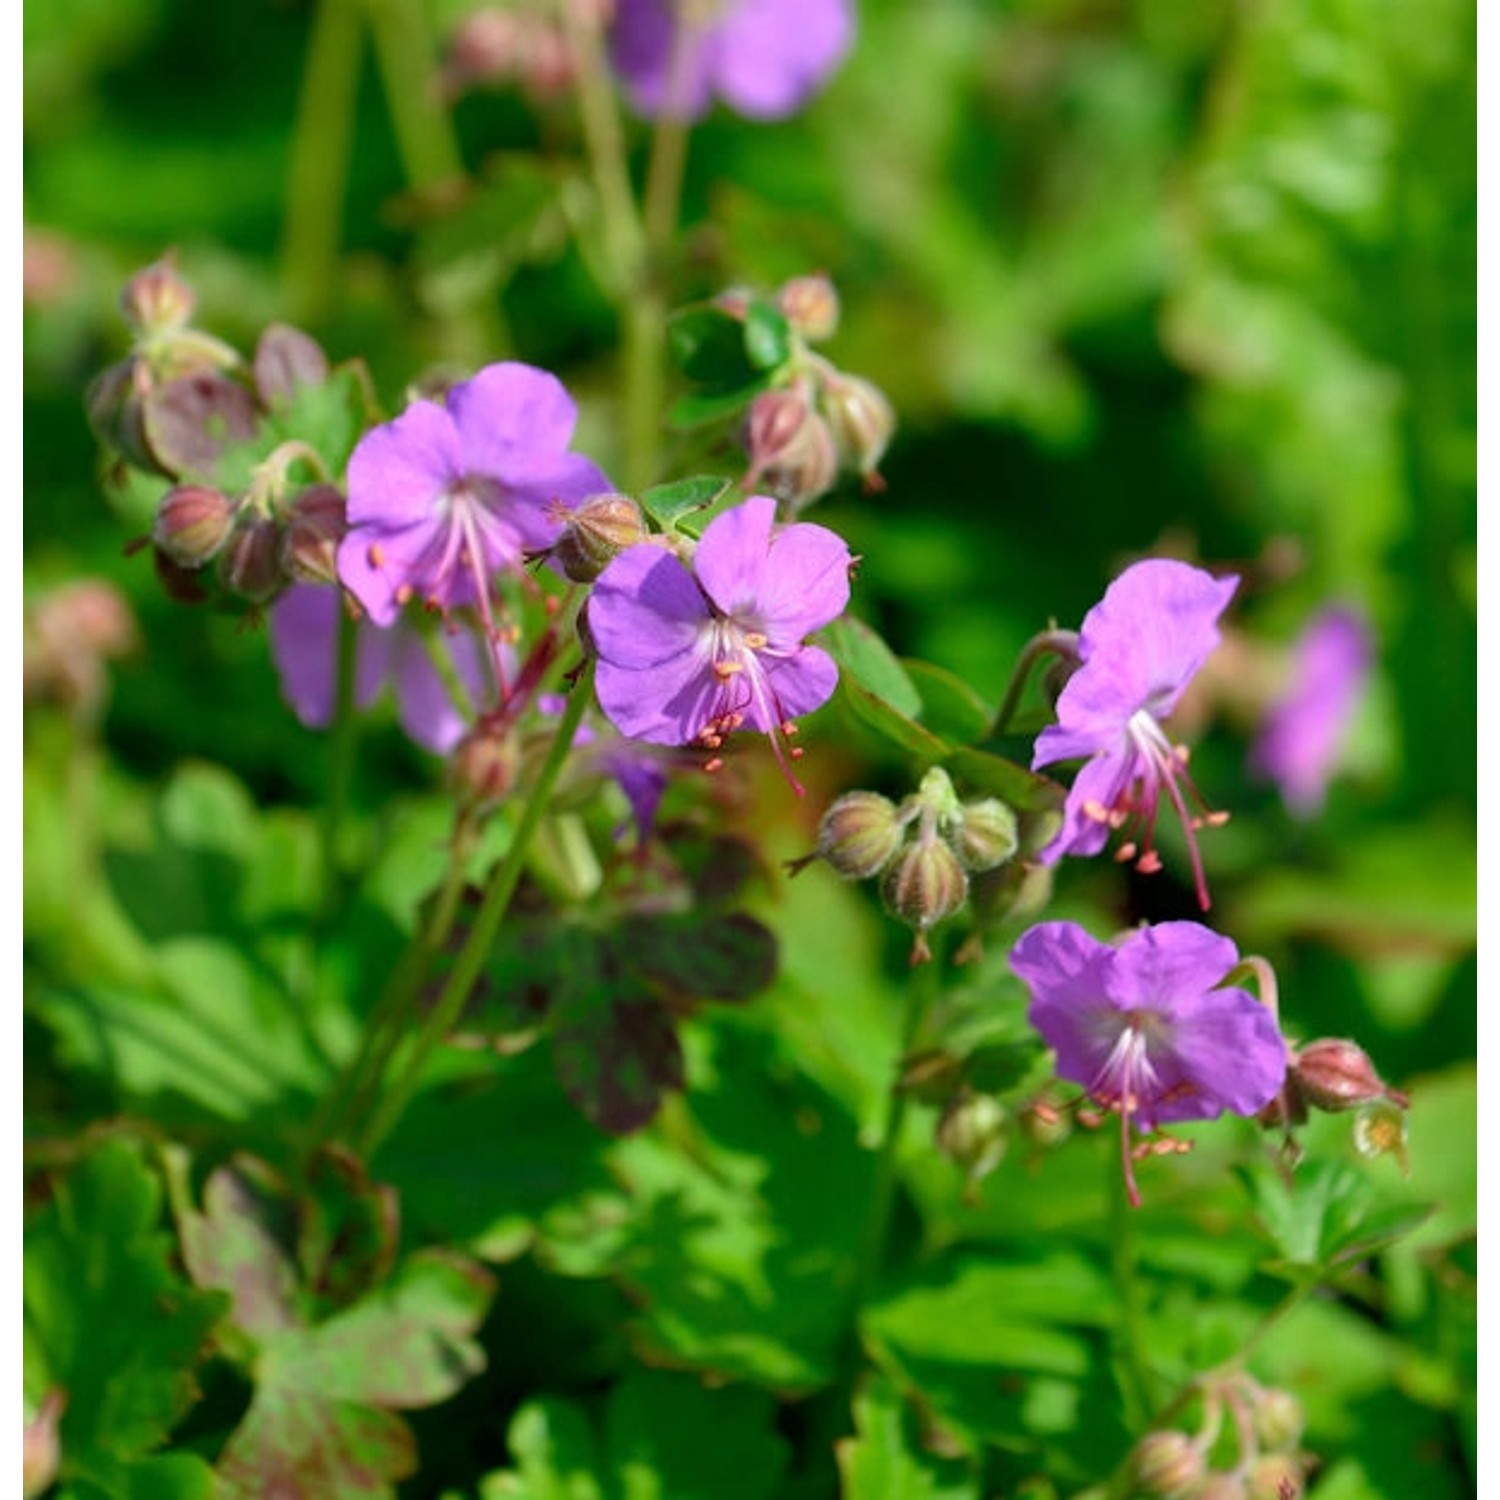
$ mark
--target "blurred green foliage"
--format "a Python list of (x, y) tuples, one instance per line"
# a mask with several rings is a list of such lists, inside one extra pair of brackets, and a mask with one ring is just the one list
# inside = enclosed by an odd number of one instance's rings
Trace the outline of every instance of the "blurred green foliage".
[[(1285, 1291), (1287, 1267), (1317, 1261), (1338, 1289), (1275, 1325), (1259, 1370), (1303, 1397), (1325, 1500), (1469, 1493), (1475, 1454), (1475, 8), (1461, 0), (1233, 5), (1227, 0), (861, 0), (857, 49), (804, 117), (765, 127), (714, 114), (692, 136), (673, 305), (822, 268), (842, 295), (834, 356), (887, 391), (901, 418), (879, 495), (840, 490), (816, 512), (861, 554), (854, 604), (956, 725), (999, 699), (1020, 646), (1051, 619), (1073, 626), (1125, 560), (1158, 551), (1238, 567), (1237, 637), (1275, 648), (1330, 596), (1363, 606), (1380, 640), (1376, 682), (1324, 815), (1302, 826), (1244, 772), (1246, 713), (1226, 689), (1207, 704), (1194, 775), (1234, 822), (1206, 837), (1219, 928), (1276, 963), (1289, 1032), (1356, 1036), (1411, 1101), (1411, 1176), (1353, 1154), (1345, 1120), (1317, 1122), (1308, 1153), (1357, 1183), (1358, 1222), (1313, 1220), (1318, 1193), (1291, 1202), (1269, 1163), (1232, 1178), (1251, 1131), (1198, 1134), (1194, 1155), (1156, 1170), (1133, 1232), (1139, 1298), (1124, 1324), (1110, 1279), (1121, 1248), (1105, 1217), (1113, 1143), (1013, 1150), (975, 1201), (930, 1144), (931, 1109), (908, 1115), (893, 1233), (905, 1267), (868, 1302), (860, 1332), (872, 1360), (852, 1409), (833, 1409), (903, 998), (903, 946), (867, 897), (818, 868), (759, 902), (783, 949), (775, 986), (751, 1005), (698, 1018), (684, 1032), (688, 1089), (646, 1134), (610, 1143), (582, 1122), (539, 1057), (450, 1056), (375, 1164), (400, 1197), (406, 1248), (436, 1242), (509, 1264), (487, 1323), (478, 1294), (426, 1298), (409, 1336), (482, 1343), (490, 1368), (451, 1402), (411, 1416), (424, 1467), (402, 1494), (490, 1497), (953, 1497), (1100, 1482), (1169, 1385), (1230, 1354)], [(558, 370), (582, 403), (581, 447), (618, 465), (617, 326), (587, 245), (598, 216), (569, 104), (475, 90), (451, 110), (467, 189), (436, 192), (388, 55), (362, 51), (331, 282), (299, 276), (286, 209), (294, 157), (317, 112), (299, 93), (314, 10), (293, 0), (29, 0), (25, 13), (25, 585), (30, 605), (73, 578), (106, 579), (129, 601), (137, 633), (103, 700), (32, 705), (26, 733), (26, 1134), (38, 1170), (80, 1158), (28, 1232), (28, 1403), (63, 1380), (66, 1494), (193, 1494), (250, 1399), (222, 1357), (202, 1367), (205, 1401), (162, 1457), (218, 1298), (189, 1288), (162, 1251), (153, 1157), (81, 1134), (102, 1119), (207, 1152), (290, 1150), (441, 868), (446, 815), (437, 769), (382, 719), (363, 745), (353, 822), (373, 862), (346, 913), (312, 937), (323, 880), (315, 814), (329, 753), (281, 704), (261, 629), (171, 603), (124, 541), (145, 529), (158, 489), (103, 481), (82, 393), (125, 343), (114, 300), (127, 274), (171, 248), (200, 295), (200, 324), (247, 349), (268, 321), (297, 320), (339, 360), (364, 359), (387, 411), (420, 376), (516, 357)], [(808, 850), (818, 809), (850, 784), (902, 788), (903, 759), (871, 734), (855, 685), (808, 729), (807, 805), (762, 782), (752, 822), (769, 862)], [(1184, 885), (1076, 862), (1059, 871), (1057, 912), (1107, 927), (1197, 913)], [(75, 1320), (97, 1308), (101, 1325), (157, 1360), (126, 1422)], [(382, 1476), (410, 1469), (409, 1431), (354, 1379), (344, 1421), (370, 1424)], [(712, 427), (679, 436), (663, 480), (742, 464)], [(999, 934), (959, 989), (1015, 1020)], [(308, 1392), (270, 1380), (249, 1407), (270, 1444)], [(423, 1402), (457, 1386), (429, 1351)], [(429, 54), (462, 7), (428, 6)], [(70, 1303), (81, 1256), (98, 1254), (97, 1277)], [(1154, 1373), (1130, 1393), (1141, 1346)]]

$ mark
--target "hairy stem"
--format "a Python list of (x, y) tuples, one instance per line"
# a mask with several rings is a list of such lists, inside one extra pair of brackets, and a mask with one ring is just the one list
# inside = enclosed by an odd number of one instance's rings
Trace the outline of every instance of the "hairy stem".
[(359, 1153), (368, 1158), (399, 1121), (419, 1084), (426, 1061), (460, 1016), (489, 953), (520, 878), (533, 836), (551, 800), (551, 793), (568, 754), (591, 693), (592, 669), (575, 682), (552, 744), (508, 848), (492, 874), (482, 904), (450, 974), (394, 1080), (355, 1143)]

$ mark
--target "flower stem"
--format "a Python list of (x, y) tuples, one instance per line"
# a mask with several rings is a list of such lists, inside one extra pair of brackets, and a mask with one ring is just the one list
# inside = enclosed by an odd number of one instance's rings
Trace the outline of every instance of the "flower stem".
[(443, 989), (385, 1096), (354, 1145), (359, 1153), (368, 1159), (398, 1122), (416, 1090), (430, 1055), (459, 1018), (488, 955), (521, 876), (532, 838), (550, 802), (552, 789), (566, 759), (591, 694), (592, 666), (574, 684), (562, 720), (506, 853), (493, 872), (483, 901)]
[(1036, 662), (1046, 655), (1055, 655), (1061, 658), (1077, 660), (1079, 638), (1077, 632), (1052, 629), (1035, 635), (1022, 650), (988, 737), (996, 738), (1004, 733), (1017, 708), (1032, 669)]
[(1111, 1248), (1112, 1271), (1119, 1297), (1119, 1322), (1116, 1329), (1116, 1358), (1127, 1424), (1135, 1431), (1144, 1427), (1155, 1404), (1145, 1354), (1146, 1345), (1142, 1288), (1138, 1272), (1138, 1237), (1137, 1220), (1127, 1184), (1111, 1158), (1107, 1167), (1110, 1184)]
[(357, 624), (341, 607), (337, 634), (335, 708), (329, 738), (329, 771), (327, 799), (323, 807), (322, 836), (325, 886), (323, 911), (325, 919), (336, 909), (342, 889), (343, 855), (340, 845), (342, 828), (350, 800), (356, 760), (358, 725), (355, 702), (357, 667)]
[(360, 59), (360, 21), (356, 0), (319, 0), (309, 44), (297, 115), (286, 197), (281, 255), (283, 275), (299, 318), (317, 319), (326, 309), (333, 289), (341, 236), (341, 223), (352, 141)]
[(459, 184), (465, 175), (462, 158), (452, 125), (437, 88), (433, 51), (420, 8), (410, 0), (363, 0), (405, 175), (413, 190), (427, 195)]
[(898, 1077), (893, 1087), (875, 1169), (870, 1211), (854, 1284), (849, 1356), (852, 1362), (857, 1359), (859, 1347), (859, 1318), (874, 1289), (885, 1259), (897, 1179), (897, 1160), (908, 1108), (908, 1091), (900, 1086), (899, 1073), (902, 1062), (913, 1051), (940, 989), (941, 957), (940, 949), (931, 961), (911, 969), (909, 997), (900, 1048), (896, 1060)]

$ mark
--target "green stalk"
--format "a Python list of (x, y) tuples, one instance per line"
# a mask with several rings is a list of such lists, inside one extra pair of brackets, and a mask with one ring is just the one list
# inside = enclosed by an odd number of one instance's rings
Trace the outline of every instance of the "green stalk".
[(458, 1019), (491, 949), (522, 873), (534, 834), (547, 808), (553, 788), (571, 747), (591, 694), (592, 666), (573, 685), (565, 712), (510, 845), (492, 875), (483, 902), (443, 989), (389, 1090), (355, 1143), (358, 1153), (368, 1159), (400, 1119), (417, 1088), (429, 1057)]
[(458, 183), (465, 177), (462, 158), (452, 124), (436, 87), (437, 73), (433, 49), (420, 8), (410, 0), (363, 0), (405, 175), (412, 189), (422, 192)]
[(1124, 1177), (1111, 1153), (1105, 1166), (1110, 1178), (1110, 1218), (1112, 1271), (1119, 1297), (1120, 1318), (1115, 1333), (1115, 1351), (1127, 1425), (1139, 1432), (1148, 1420), (1154, 1404), (1146, 1357), (1143, 1290), (1139, 1276), (1137, 1215), (1130, 1202)]
[(342, 883), (341, 830), (350, 801), (356, 760), (358, 723), (355, 700), (357, 665), (357, 627), (347, 610), (340, 609), (337, 639), (335, 709), (329, 737), (329, 783), (322, 821), (322, 837), (325, 887), (323, 913), (326, 918), (336, 907)]
[[(885, 1259), (890, 1222), (894, 1206), (900, 1140), (907, 1115), (909, 1095), (897, 1081), (893, 1089), (878, 1155), (869, 1216), (853, 1290), (849, 1356), (851, 1364), (857, 1359), (859, 1344), (859, 1316), (873, 1292)], [(941, 956), (940, 947), (931, 960), (912, 970), (910, 995), (900, 1048), (896, 1060), (897, 1069), (914, 1048), (940, 990)]]
[(319, 0), (309, 44), (295, 127), (285, 206), (281, 256), (283, 276), (299, 318), (317, 320), (326, 310), (334, 287), (341, 236), (341, 222), (351, 152), (360, 60), (360, 22), (356, 0)]

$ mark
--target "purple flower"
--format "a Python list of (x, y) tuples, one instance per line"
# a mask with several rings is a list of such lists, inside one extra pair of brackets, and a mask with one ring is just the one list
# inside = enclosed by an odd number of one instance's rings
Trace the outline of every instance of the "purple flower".
[(596, 689), (605, 715), (625, 736), (663, 745), (694, 745), (717, 752), (727, 734), (743, 726), (769, 734), (787, 779), (801, 792), (788, 767), (782, 741), (795, 733), (794, 718), (823, 705), (837, 686), (837, 668), (828, 654), (804, 639), (840, 615), (848, 602), (851, 556), (845, 543), (830, 530), (807, 522), (775, 527), (775, 501), (758, 495), (723, 513), (707, 526), (694, 554), (691, 571), (669, 551), (652, 544), (632, 546), (614, 559), (599, 577), (589, 601), (588, 622), (598, 659)]
[(1242, 988), (1216, 988), (1240, 961), (1235, 944), (1194, 922), (1169, 922), (1130, 933), (1117, 948), (1098, 941), (1073, 922), (1055, 921), (1037, 925), (1024, 934), (1010, 953), (1011, 967), (1032, 993), (1028, 1018), (1056, 1054), (1057, 1075), (1080, 1084), (1099, 1106), (1119, 1113), (1125, 1175), (1132, 1203), (1140, 1203), (1131, 1163), (1130, 1126), (1149, 1134), (1165, 1123), (1216, 1118), (1225, 1111), (1251, 1117), (1279, 1093), (1287, 1068), (1286, 1047), (1271, 1011)]
[(1199, 568), (1172, 560), (1149, 560), (1131, 566), (1110, 585), (1102, 601), (1088, 612), (1080, 629), (1077, 652), (1081, 664), (1068, 681), (1056, 704), (1057, 723), (1042, 732), (1036, 743), (1032, 768), (1088, 756), (1066, 800), (1063, 829), (1038, 857), (1049, 864), (1065, 854), (1092, 855), (1102, 850), (1112, 829), (1128, 830), (1118, 858), (1135, 859), (1143, 872), (1161, 868), (1152, 843), (1159, 803), (1164, 792), (1184, 825), (1200, 904), (1207, 911), (1210, 902), (1194, 833), (1200, 825), (1226, 822), (1227, 814), (1190, 815), (1185, 795), (1204, 805), (1186, 772), (1187, 749), (1171, 743), (1162, 727), (1188, 683), (1220, 641), (1217, 621), (1239, 584), (1236, 576), (1217, 579)]
[(1251, 770), (1277, 783), (1287, 808), (1298, 817), (1309, 818), (1321, 810), (1329, 780), (1337, 765), (1353, 715), (1364, 692), (1373, 659), (1373, 639), (1365, 618), (1353, 609), (1333, 605), (1315, 615), (1293, 648), (1292, 676), (1287, 690), (1271, 705), (1250, 755)]
[[(418, 630), (400, 623), (387, 631), (361, 620), (356, 635), (355, 701), (360, 708), (369, 706), (388, 682), (394, 687), (400, 724), (412, 740), (435, 754), (446, 754), (468, 729), (465, 717), (453, 702)], [(338, 620), (343, 598), (337, 589), (299, 583), (286, 591), (272, 609), (270, 623), (271, 646), (283, 693), (299, 720), (310, 728), (324, 728), (332, 721), (335, 712)], [(487, 666), (476, 637), (468, 630), (454, 630), (445, 637), (457, 673), (477, 705), (493, 691)]]
[(337, 552), (338, 575), (379, 626), (390, 626), (409, 597), (441, 610), (475, 604), (493, 638), (496, 634), (490, 611), (490, 581), (495, 572), (519, 569), (526, 553), (552, 547), (561, 532), (555, 512), (611, 487), (602, 472), (585, 458), (567, 451), (577, 417), (574, 403), (556, 377), (525, 364), (493, 364), (448, 391), (445, 403), (416, 400), (399, 417), (366, 433), (355, 449), (348, 465), (348, 532)]
[(845, 56), (853, 37), (853, 0), (617, 0), (610, 40), (613, 60), (632, 105), (641, 116), (693, 120), (703, 115), (716, 95), (742, 116), (758, 120), (777, 120), (797, 111)]

